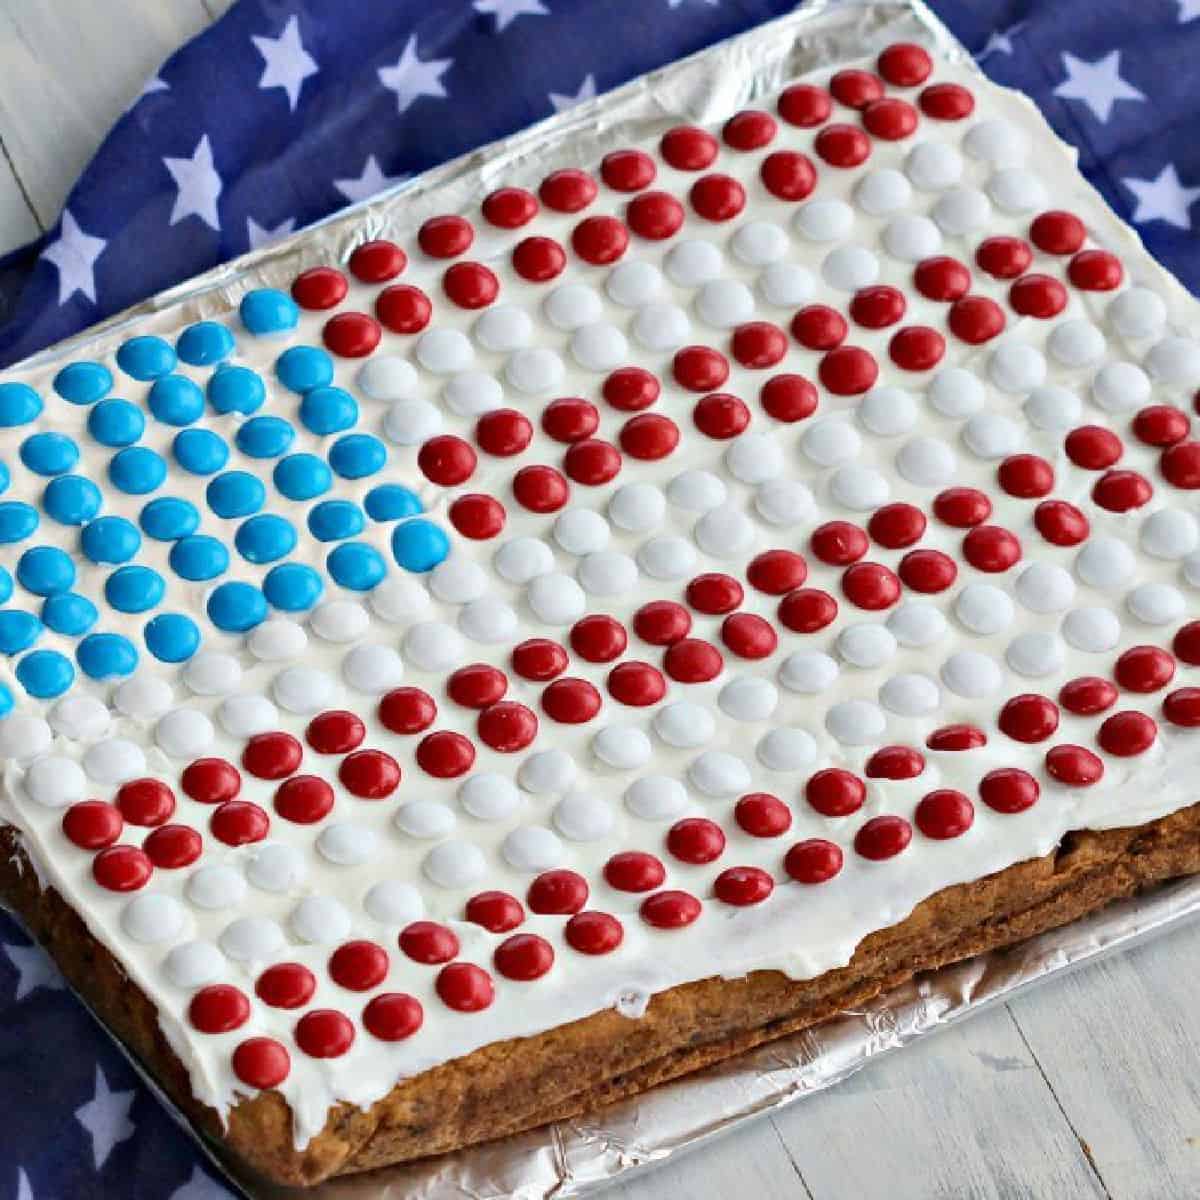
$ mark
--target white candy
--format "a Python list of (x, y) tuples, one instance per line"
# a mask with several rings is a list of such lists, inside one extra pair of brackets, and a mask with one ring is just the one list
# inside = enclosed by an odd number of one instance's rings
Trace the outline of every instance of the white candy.
[(1107, 318), (1115, 330), (1124, 337), (1133, 340), (1145, 339), (1158, 336), (1165, 326), (1167, 314), (1166, 304), (1158, 294), (1145, 287), (1133, 286), (1118, 294), (1109, 304), (1106, 311)]
[(1101, 653), (1112, 649), (1118, 644), (1121, 634), (1120, 621), (1110, 609), (1098, 607), (1087, 607), (1073, 610), (1064, 617), (1061, 629), (1063, 638), (1074, 648), (1087, 653)]
[(449, 889), (463, 888), (484, 877), (487, 872), (487, 861), (481, 849), (472, 843), (451, 840), (434, 847), (426, 856), (422, 865), (423, 872), (431, 881), (441, 887)]
[(617, 770), (630, 770), (643, 766), (651, 760), (653, 749), (649, 737), (639, 727), (628, 725), (614, 725), (601, 730), (592, 739), (592, 753), (604, 764)]
[(687, 770), (688, 780), (695, 789), (708, 796), (719, 798), (737, 795), (748, 790), (752, 781), (750, 771), (742, 759), (727, 751), (710, 750), (702, 753), (693, 760)]
[[(146, 761), (143, 748), (134, 742), (120, 738), (111, 738), (96, 743), (85, 752), (82, 762), (84, 770), (93, 781), (103, 784), (119, 784), (145, 773)], [(31, 733), (19, 754), (9, 754), (13, 757), (25, 758), (41, 752), (40, 739)], [(45, 729), (47, 746), (49, 738), (49, 730), (45, 723), (35, 718), (37, 725)], [(17, 718), (9, 717), (0, 728), (11, 727)], [(0, 754), (5, 752), (4, 746), (0, 743)]]
[(561, 835), (569, 840), (577, 842), (593, 842), (605, 837), (612, 829), (615, 818), (612, 809), (605, 801), (590, 793), (582, 792), (569, 792), (556, 805), (552, 814), (553, 823)]
[(454, 628), (440, 621), (427, 621), (412, 625), (405, 635), (401, 649), (407, 661), (419, 669), (432, 672), (446, 671), (464, 662), (465, 645), (462, 638)]
[(691, 574), (696, 562), (696, 554), (692, 543), (681, 537), (668, 535), (649, 539), (639, 547), (636, 557), (638, 567), (652, 578), (665, 581), (679, 579)]
[(447, 806), (431, 799), (417, 799), (402, 805), (396, 810), (393, 821), (400, 831), (415, 839), (428, 840), (444, 838), (452, 832), (456, 823), (455, 813)]
[(839, 468), (834, 474), (830, 482), (830, 495), (836, 503), (855, 511), (871, 511), (886, 503), (890, 495), (890, 485), (886, 477), (874, 468), (857, 464), (849, 464)]
[(1173, 336), (1162, 339), (1150, 348), (1145, 359), (1146, 368), (1154, 379), (1171, 386), (1192, 389), (1200, 385), (1200, 343), (1188, 338)]
[(983, 384), (975, 374), (959, 367), (947, 367), (938, 371), (930, 383), (927, 395), (930, 404), (940, 415), (953, 419), (963, 419), (982, 411), (986, 401), (986, 392)]
[(1152, 513), (1144, 519), (1139, 530), (1139, 545), (1143, 552), (1157, 559), (1172, 561), (1184, 558), (1193, 552), (1200, 543), (1200, 529), (1194, 516), (1188, 512), (1172, 508), (1164, 508)]
[(968, 420), (962, 430), (962, 441), (973, 453), (982, 458), (992, 460), (1005, 458), (1019, 451), (1024, 443), (1024, 432), (1017, 422), (999, 412), (986, 411), (977, 414)]
[(703, 284), (696, 296), (696, 312), (704, 322), (719, 328), (730, 329), (751, 319), (754, 312), (754, 302), (753, 295), (748, 287), (739, 281), (727, 279), (715, 279)]
[(1028, 631), (1017, 636), (1009, 644), (1005, 653), (1005, 660), (1013, 671), (1023, 676), (1037, 678), (1055, 673), (1062, 668), (1065, 658), (1065, 651), (1062, 641), (1056, 634), (1043, 631)]
[(302, 884), (307, 874), (307, 862), (305, 856), (296, 848), (285, 843), (264, 842), (253, 850), (246, 864), (246, 874), (250, 883), (258, 889), (274, 894), (283, 894), (294, 890)]
[(429, 606), (430, 598), (423, 584), (410, 576), (397, 574), (384, 579), (370, 594), (370, 603), (373, 611), (383, 620), (393, 624), (404, 622), (424, 612)]
[(478, 599), (487, 593), (489, 586), (488, 575), (481, 565), (462, 555), (452, 555), (435, 566), (429, 575), (429, 589), (433, 596), (449, 604), (462, 605)]
[(1075, 427), (1079, 422), (1082, 412), (1082, 402), (1076, 394), (1064, 388), (1053, 385), (1046, 385), (1033, 389), (1023, 405), (1024, 415), (1035, 428), (1051, 432), (1061, 432)]
[(442, 415), (439, 409), (427, 401), (419, 399), (400, 399), (391, 405), (383, 419), (383, 431), (386, 437), (396, 445), (405, 446), (420, 445), (438, 432), (442, 426)]
[(465, 334), (458, 330), (443, 326), (437, 326), (422, 333), (416, 342), (415, 353), (418, 362), (429, 371), (438, 374), (453, 374), (467, 369), (472, 363), (474, 356), (473, 346)]
[(1002, 342), (992, 351), (988, 361), (989, 376), (994, 385), (1006, 392), (1013, 394), (1025, 393), (1043, 384), (1046, 373), (1046, 361), (1040, 352), (1035, 347), (1011, 338)]
[(832, 706), (826, 714), (825, 725), (827, 732), (842, 745), (853, 746), (872, 745), (886, 732), (886, 717), (877, 704), (861, 699), (851, 699)]
[(509, 583), (518, 584), (528, 583), (537, 576), (553, 569), (554, 563), (553, 553), (543, 541), (530, 537), (520, 537), (511, 539), (500, 546), (493, 558), (493, 565), (497, 573)]
[(317, 945), (331, 945), (341, 942), (350, 934), (352, 925), (351, 916), (342, 903), (336, 899), (328, 896), (315, 895), (303, 898), (291, 912), (288, 923), (292, 933), (302, 942)]
[(37, 759), (30, 764), (22, 781), (25, 794), (37, 804), (50, 809), (65, 808), (84, 798), (87, 783), (85, 773), (78, 763), (62, 755), (49, 754)]
[(874, 669), (891, 660), (897, 650), (897, 639), (886, 626), (872, 622), (863, 622), (845, 626), (838, 635), (835, 643), (837, 652), (844, 662), (861, 669)]
[(318, 836), (315, 844), (319, 853), (328, 861), (341, 866), (358, 866), (373, 860), (378, 852), (379, 836), (373, 829), (347, 822), (336, 822), (325, 827)]
[(127, 903), (121, 912), (121, 929), (130, 939), (141, 944), (157, 944), (173, 940), (178, 937), (187, 924), (186, 912), (177, 900), (170, 896), (152, 893), (139, 895)]
[(399, 356), (383, 354), (369, 358), (356, 374), (356, 382), (359, 389), (371, 399), (379, 401), (392, 401), (406, 398), (414, 394), (418, 381), (417, 372), (407, 360)]
[(208, 696), (225, 694), (235, 689), (241, 681), (242, 671), (238, 660), (231, 655), (212, 651), (201, 651), (188, 661), (183, 669), (182, 676), (185, 683), (194, 694)]
[(577, 565), (577, 578), (585, 591), (594, 596), (619, 596), (630, 592), (636, 585), (638, 578), (638, 566), (634, 559), (623, 553), (615, 551), (602, 551), (585, 556)]
[(918, 418), (917, 402), (911, 393), (895, 386), (878, 386), (871, 389), (860, 401), (856, 410), (857, 420), (869, 431), (881, 437), (890, 437), (909, 432), (914, 426)]
[(269, 960), (286, 944), (283, 931), (275, 921), (263, 916), (247, 916), (235, 920), (225, 927), (219, 936), (218, 945), (225, 955), (236, 962), (257, 964)]
[(995, 166), (1005, 167), (1018, 165), (1025, 160), (1029, 149), (1028, 137), (1018, 126), (1001, 119), (988, 119), (976, 123), (969, 130), (963, 142), (966, 153), (972, 157)]
[(830, 688), (840, 672), (836, 661), (828, 655), (818, 651), (797, 651), (788, 656), (780, 665), (778, 675), (780, 683), (789, 691), (805, 694), (816, 694)]
[(278, 709), (264, 696), (253, 693), (227, 697), (218, 707), (216, 715), (221, 726), (231, 737), (243, 739), (276, 728), (278, 723)]
[(725, 559), (732, 558), (745, 554), (754, 543), (755, 535), (754, 523), (744, 512), (731, 506), (722, 506), (703, 515), (696, 523), (693, 533), (696, 543), (702, 551), (716, 558)]
[[(111, 722), (111, 714), (106, 705), (95, 697), (84, 694), (67, 694), (54, 704), (48, 714), (48, 721), (55, 733), (72, 740), (92, 740), (101, 736), (107, 731)], [(167, 702), (158, 711), (164, 711), (170, 702), (170, 688), (164, 682), (167, 692)], [(115, 696), (114, 701), (120, 709), (120, 703)], [(154, 677), (146, 676), (147, 682)]]
[(247, 648), (254, 657), (265, 662), (278, 662), (300, 657), (307, 647), (308, 640), (304, 629), (295, 622), (281, 618), (273, 618), (264, 622), (251, 631), (247, 637)]
[(908, 482), (920, 487), (937, 487), (947, 483), (954, 478), (957, 470), (957, 457), (953, 449), (943, 441), (937, 438), (921, 436), (910, 439), (897, 453), (895, 462), (898, 473)]
[(759, 278), (759, 288), (767, 302), (780, 308), (797, 306), (809, 302), (816, 290), (816, 279), (808, 269), (790, 262), (779, 262), (768, 266)]
[(389, 646), (373, 643), (363, 643), (349, 650), (342, 661), (341, 672), (346, 683), (357, 690), (372, 695), (378, 695), (399, 685), (403, 678), (404, 672), (403, 660), (397, 651)]
[(699, 240), (685, 240), (672, 247), (664, 261), (664, 269), (671, 281), (682, 287), (693, 288), (718, 277), (723, 267), (723, 260), (720, 250), (710, 242)]
[(448, 407), (457, 414), (464, 417), (476, 417), (502, 407), (504, 398), (502, 385), (491, 375), (482, 371), (468, 371), (456, 376), (446, 384), (443, 390), (443, 396)]
[(464, 811), (479, 821), (502, 821), (513, 815), (521, 805), (521, 797), (517, 788), (507, 776), (491, 772), (480, 772), (469, 777), (458, 789), (458, 801)]
[(1077, 368), (1096, 363), (1103, 358), (1106, 350), (1106, 341), (1100, 329), (1089, 321), (1082, 319), (1071, 319), (1058, 323), (1051, 332), (1047, 345), (1051, 357), (1064, 366), (1070, 368)]
[(980, 636), (988, 636), (1003, 631), (1011, 624), (1015, 614), (1014, 604), (1007, 592), (991, 584), (974, 582), (965, 586), (959, 594), (955, 603), (955, 615), (965, 628)]
[(1186, 610), (1186, 599), (1178, 589), (1166, 583), (1145, 583), (1133, 589), (1126, 598), (1126, 606), (1131, 614), (1144, 623), (1154, 625), (1166, 625), (1178, 620)]
[(1186, 558), (1182, 565), (1182, 573), (1185, 580), (1193, 587), (1200, 587), (1200, 554), (1193, 553)]
[(595, 372), (609, 371), (628, 360), (628, 342), (622, 331), (615, 326), (606, 322), (597, 322), (577, 330), (571, 338), (570, 348), (573, 358), (582, 368)]
[(937, 225), (927, 217), (911, 214), (905, 214), (890, 221), (883, 231), (883, 244), (890, 255), (904, 262), (916, 263), (937, 253), (941, 247), (942, 235)]
[(543, 347), (532, 347), (515, 351), (508, 359), (505, 366), (505, 376), (509, 383), (518, 390), (528, 395), (540, 395), (560, 387), (565, 376), (565, 369), (562, 360), (553, 350)]
[(467, 605), (459, 612), (458, 625), (462, 633), (473, 641), (490, 645), (497, 645), (511, 640), (519, 625), (518, 615), (510, 605), (493, 596), (486, 596)]
[(762, 721), (768, 719), (776, 709), (779, 699), (778, 690), (769, 680), (742, 675), (727, 682), (718, 695), (717, 702), (722, 712), (733, 719), (745, 722)]
[(727, 494), (726, 486), (718, 476), (704, 470), (688, 470), (677, 475), (669, 482), (666, 492), (667, 498), (671, 504), (689, 511), (704, 512), (723, 504)]
[(854, 214), (852, 208), (843, 201), (831, 199), (820, 199), (807, 202), (798, 209), (794, 218), (794, 225), (798, 233), (809, 241), (826, 242), (840, 240), (847, 236), (854, 224)]
[(552, 749), (534, 754), (527, 758), (519, 770), (517, 781), (521, 788), (533, 794), (546, 794), (562, 792), (570, 786), (576, 776), (576, 765), (570, 755), (561, 749)]
[(474, 336), (485, 349), (498, 353), (506, 353), (528, 346), (533, 334), (533, 321), (524, 310), (514, 305), (500, 304), (486, 309), (477, 319), (473, 328)]
[(163, 962), (164, 972), (174, 986), (189, 991), (219, 980), (225, 969), (225, 958), (211, 942), (193, 941), (178, 945), (169, 952)]
[(879, 276), (880, 268), (878, 258), (866, 248), (855, 244), (848, 244), (834, 249), (827, 254), (821, 264), (822, 277), (827, 285), (836, 290), (851, 293), (875, 283)]
[(530, 609), (538, 620), (549, 625), (564, 625), (572, 623), (584, 614), (586, 607), (586, 597), (581, 587), (573, 578), (559, 572), (549, 572), (532, 580), (527, 588), (526, 596)]
[(635, 308), (648, 303), (659, 295), (663, 286), (663, 277), (657, 266), (644, 260), (634, 259), (619, 263), (610, 271), (605, 283), (605, 289), (610, 299), (624, 307)]
[(1093, 378), (1091, 391), (1093, 398), (1099, 407), (1110, 413), (1123, 413), (1136, 411), (1148, 403), (1151, 396), (1152, 386), (1148, 376), (1140, 367), (1128, 362), (1113, 362), (1101, 368)]
[(801, 449), (804, 455), (819, 466), (829, 467), (836, 466), (857, 458), (861, 451), (861, 438), (852, 426), (846, 421), (833, 418), (826, 418), (810, 424), (801, 438)]
[(644, 820), (661, 821), (671, 820), (680, 815), (687, 807), (688, 799), (684, 786), (676, 779), (659, 775), (649, 775), (634, 781), (624, 792), (624, 804), (631, 814)]
[(199, 866), (189, 878), (185, 889), (188, 900), (195, 906), (207, 911), (216, 911), (241, 905), (247, 893), (247, 884), (240, 872), (231, 867), (222, 865)]
[(1075, 572), (1081, 581), (1101, 591), (1111, 591), (1126, 583), (1135, 570), (1135, 559), (1132, 550), (1121, 540), (1103, 535), (1095, 534), (1085, 543), (1076, 556), (1074, 564)]
[(185, 759), (199, 756), (211, 746), (215, 737), (215, 730), (211, 720), (203, 713), (189, 708), (177, 708), (165, 714), (158, 722), (155, 729), (155, 742), (170, 758)]
[(561, 839), (550, 829), (539, 826), (517, 827), (508, 833), (501, 844), (501, 855), (510, 866), (519, 871), (532, 874), (555, 868), (563, 861), (565, 852)]
[(370, 888), (364, 896), (363, 907), (368, 916), (383, 925), (402, 927), (423, 917), (425, 913), (425, 905), (419, 889), (411, 884), (397, 880), (383, 880)]
[(926, 601), (906, 601), (891, 612), (886, 623), (900, 645), (910, 648), (924, 648), (940, 640), (947, 631), (947, 622), (939, 609)]
[(1037, 175), (1021, 167), (1010, 167), (1000, 169), (990, 176), (986, 184), (987, 193), (995, 205), (1005, 213), (1016, 214), (1027, 213), (1044, 208), (1049, 203), (1049, 195), (1045, 186)]
[(317, 606), (312, 612), (309, 619), (310, 629), (325, 641), (337, 644), (346, 643), (356, 640), (365, 634), (370, 624), (369, 614), (361, 604), (350, 600), (331, 600)]
[(904, 164), (905, 173), (917, 189), (924, 191), (934, 191), (943, 190), (957, 184), (962, 175), (963, 163), (961, 156), (952, 146), (941, 142), (922, 142), (913, 147), (906, 157)]
[(633, 337), (645, 348), (654, 351), (666, 351), (673, 350), (685, 344), (691, 336), (691, 321), (685, 310), (673, 303), (661, 302), (643, 305), (635, 316), (632, 327)]
[[(125, 681), (116, 688), (113, 698), (114, 706), (124, 715), (140, 720), (150, 720), (161, 715), (172, 705), (174, 697), (170, 684), (160, 677), (142, 673)], [(73, 700), (75, 697), (65, 697), (64, 700)], [(99, 730), (93, 736), (97, 736), (104, 731)]]
[(313, 713), (328, 707), (336, 692), (336, 684), (332, 677), (317, 668), (302, 666), (292, 666), (283, 669), (275, 677), (272, 686), (275, 702), (286, 711), (298, 714)]
[(940, 704), (941, 694), (937, 683), (927, 675), (916, 673), (907, 673), (891, 677), (880, 688), (879, 701), (884, 708), (898, 716), (911, 717), (925, 716), (936, 712)]
[(581, 556), (604, 549), (610, 540), (611, 532), (608, 524), (600, 514), (590, 509), (574, 508), (562, 511), (556, 519), (553, 529), (554, 539), (562, 549), (572, 555)]
[(768, 732), (757, 742), (756, 753), (759, 761), (770, 770), (780, 772), (797, 770), (810, 766), (816, 761), (817, 747), (815, 740), (807, 731), (792, 727), (779, 727)]
[(755, 507), (761, 517), (770, 524), (778, 526), (791, 526), (808, 518), (815, 512), (816, 504), (812, 491), (802, 482), (788, 478), (779, 478), (767, 482), (758, 488), (755, 498)]
[(655, 713), (652, 724), (655, 733), (665, 744), (678, 748), (696, 748), (710, 741), (715, 734), (716, 724), (712, 711), (705, 706), (691, 701), (676, 701), (666, 704)]
[(982, 230), (991, 221), (992, 207), (986, 195), (975, 187), (963, 187), (952, 188), (941, 196), (932, 211), (933, 218), (944, 233), (951, 236), (962, 236)]
[(581, 283), (565, 283), (553, 289), (542, 303), (542, 310), (549, 323), (561, 331), (570, 332), (600, 320), (603, 314), (603, 305), (600, 297), (593, 288)]
[(912, 188), (907, 178), (901, 172), (891, 168), (879, 168), (871, 171), (860, 179), (854, 190), (855, 201), (864, 212), (877, 217), (884, 216), (907, 207), (912, 197)]
[(1017, 599), (1028, 610), (1038, 613), (1050, 613), (1063, 611), (1071, 604), (1075, 595), (1075, 584), (1069, 572), (1061, 566), (1044, 562), (1030, 562), (1018, 576), (1014, 588)]
[(653, 484), (647, 483), (624, 484), (614, 492), (608, 503), (608, 515), (612, 523), (622, 530), (633, 533), (646, 533), (658, 527), (664, 519), (666, 508), (666, 500), (661, 490)]
[(776, 223), (754, 219), (740, 226), (729, 243), (734, 257), (747, 266), (758, 267), (765, 266), (778, 260), (788, 253), (789, 240), (785, 231)]
[(1003, 684), (1003, 673), (994, 659), (987, 655), (975, 651), (963, 650), (953, 654), (943, 663), (940, 674), (942, 683), (954, 694), (969, 699), (979, 699), (996, 693)]

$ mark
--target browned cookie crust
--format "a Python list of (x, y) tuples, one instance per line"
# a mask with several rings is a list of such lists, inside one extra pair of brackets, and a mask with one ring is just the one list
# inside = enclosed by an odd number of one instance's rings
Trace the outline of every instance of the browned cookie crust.
[(706, 979), (656, 995), (642, 1018), (633, 1020), (608, 1010), (529, 1038), (495, 1043), (402, 1082), (366, 1112), (344, 1105), (332, 1111), (325, 1128), (302, 1152), (293, 1147), (290, 1108), (277, 1093), (264, 1093), (238, 1104), (224, 1129), (216, 1113), (193, 1098), (186, 1070), (162, 1035), (154, 1006), (54, 890), (42, 890), (13, 828), (0, 829), (0, 894), (17, 910), (75, 987), (197, 1125), (235, 1157), (276, 1183), (301, 1185), (449, 1151), (594, 1109), (830, 1017), (926, 970), (1032, 937), (1169, 878), (1200, 872), (1200, 804), (1128, 830), (1069, 833), (1055, 852), (944, 890), (923, 901), (906, 920), (863, 939), (848, 966), (806, 981), (792, 981), (777, 972), (755, 972), (740, 980)]

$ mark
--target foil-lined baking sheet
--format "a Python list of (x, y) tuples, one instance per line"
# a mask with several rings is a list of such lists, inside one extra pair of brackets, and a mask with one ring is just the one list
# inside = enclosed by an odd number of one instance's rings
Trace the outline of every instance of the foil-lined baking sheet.
[[(1171, 928), (1200, 910), (1200, 879), (1178, 881), (1005, 951), (997, 951), (930, 973), (854, 1012), (586, 1116), (440, 1158), (339, 1179), (302, 1192), (265, 1185), (222, 1160), (219, 1147), (200, 1141), (231, 1187), (253, 1200), (439, 1200), (568, 1197), (581, 1195), (726, 1133), (760, 1113), (773, 1111), (841, 1081), (878, 1057), (1010, 997), (1025, 987)], [(969, 55), (919, 0), (811, 0), (789, 15), (656, 72), (391, 189), (283, 242), (259, 250), (159, 295), (29, 360), (31, 366), (106, 352), (133, 332), (149, 332), (231, 312), (249, 289), (288, 285), (297, 272), (319, 263), (344, 262), (356, 246), (375, 237), (402, 237), (428, 215), (473, 209), (498, 184), (536, 183), (550, 166), (593, 163), (610, 149), (654, 136), (681, 120), (711, 124), (779, 89), (790, 79), (825, 65), (862, 57), (895, 40), (919, 40), (954, 62), (970, 65)], [(1161, 290), (1183, 297), (1183, 287), (1160, 266), (1138, 269)], [(190, 1132), (195, 1133), (133, 1058), (147, 1084)], [(1064, 172), (1075, 169), (1069, 149), (1055, 142)], [(1127, 247), (1145, 255), (1131, 229)]]

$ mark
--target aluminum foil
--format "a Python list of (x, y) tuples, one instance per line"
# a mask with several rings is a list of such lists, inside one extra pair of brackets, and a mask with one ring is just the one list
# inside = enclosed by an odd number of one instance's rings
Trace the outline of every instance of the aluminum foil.
[[(1014, 995), (1018, 990), (1154, 935), (1200, 911), (1199, 879), (1178, 881), (1015, 947), (980, 956), (923, 976), (863, 1008), (592, 1114), (440, 1158), (332, 1181), (304, 1192), (267, 1186), (220, 1159), (220, 1148), (204, 1141), (131, 1057), (146, 1083), (200, 1143), (234, 1189), (252, 1200), (460, 1200), (465, 1196), (497, 1200), (579, 1196), (732, 1130), (743, 1122), (840, 1082), (878, 1057)], [(149, 300), (29, 360), (29, 366), (103, 352), (134, 332), (149, 332), (231, 312), (248, 289), (287, 285), (298, 272), (315, 264), (346, 260), (357, 245), (376, 237), (402, 237), (430, 214), (472, 210), (497, 184), (536, 184), (550, 166), (593, 163), (610, 149), (654, 136), (680, 120), (709, 124), (780, 89), (787, 80), (825, 65), (869, 55), (893, 40), (920, 40), (957, 64), (971, 65), (970, 55), (919, 0), (812, 0), (796, 12), (660, 70), (382, 193), (280, 243), (244, 256)], [(1150, 264), (1138, 272), (1152, 276), (1156, 287), (1182, 296), (1182, 286), (1163, 269)], [(1072, 169), (1072, 151), (1059, 144), (1064, 170)], [(1132, 230), (1125, 231), (1129, 246), (1145, 254)]]

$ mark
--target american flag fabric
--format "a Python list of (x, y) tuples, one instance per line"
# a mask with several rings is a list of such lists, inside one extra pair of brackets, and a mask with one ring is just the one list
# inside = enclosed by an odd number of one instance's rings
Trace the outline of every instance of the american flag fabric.
[[(791, 0), (424, 0), (331, 5), (323, 0), (240, 0), (225, 17), (166, 61), (121, 117), (72, 191), (57, 226), (38, 241), (0, 260), (0, 364), (10, 364), (155, 292), (306, 225), (409, 176), (792, 8)], [(1077, 146), (1083, 171), (1162, 262), (1200, 293), (1200, 246), (1191, 229), (1200, 195), (1200, 140), (1193, 135), (1200, 103), (1200, 0), (936, 0), (932, 5), (995, 80), (1028, 93), (1060, 135)], [(214, 1200), (231, 1194), (70, 993), (50, 961), (11, 919), (0, 913), (0, 1080), (8, 1101), (0, 1132), (0, 1198), (144, 1196), (150, 1200)]]

